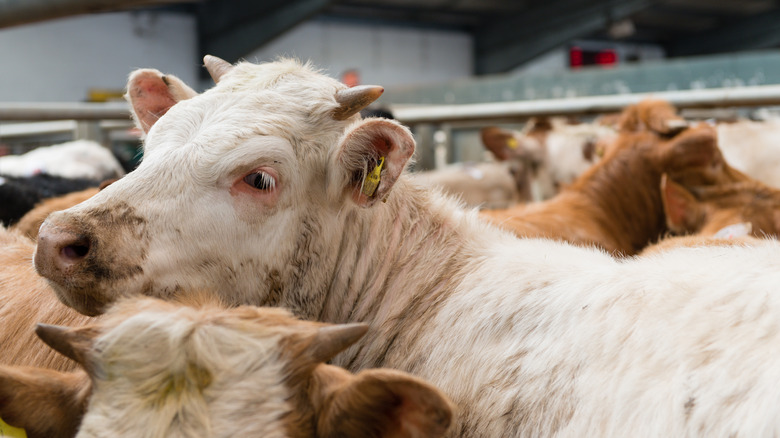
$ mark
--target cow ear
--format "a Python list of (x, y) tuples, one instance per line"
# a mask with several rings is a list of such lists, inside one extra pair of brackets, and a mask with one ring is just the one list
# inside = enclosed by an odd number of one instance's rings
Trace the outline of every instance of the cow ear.
[(726, 178), (725, 166), (722, 154), (717, 145), (717, 134), (711, 126), (704, 124), (687, 130), (666, 143), (659, 150), (661, 157), (661, 164), (674, 176), (675, 180), (687, 186), (715, 184)]
[(511, 159), (516, 159), (527, 160), (537, 163), (541, 162), (544, 158), (544, 152), (540, 143), (536, 138), (521, 134), (516, 136), (514, 132), (496, 127), (486, 127), (481, 130), (481, 137), (484, 147), (491, 152), (498, 161), (505, 161)]
[(336, 198), (348, 193), (356, 204), (365, 207), (370, 207), (378, 200), (382, 200), (386, 198), (414, 152), (415, 142), (409, 130), (394, 120), (374, 118), (369, 118), (357, 122), (348, 129), (340, 141), (331, 163), (333, 170), (330, 174), (328, 188), (330, 196)]
[(69, 438), (75, 436), (80, 425), (91, 389), (91, 381), (84, 372), (65, 373), (42, 368), (1, 366), (0, 371), (0, 416), (7, 424), (24, 429), (28, 438)]
[(492, 153), (497, 160), (502, 161), (508, 160), (511, 155), (511, 150), (519, 146), (517, 140), (511, 131), (492, 126), (483, 128), (480, 132), (482, 142), (485, 148)]
[(677, 234), (684, 234), (695, 231), (701, 223), (703, 214), (703, 209), (701, 205), (690, 192), (680, 185), (669, 179), (667, 175), (663, 174), (661, 180), (661, 191), (667, 225), (670, 230)]
[(666, 135), (673, 135), (687, 128), (688, 124), (685, 119), (678, 115), (675, 108), (668, 102), (661, 100), (646, 100), (638, 103), (639, 113), (639, 117), (648, 129), (656, 133)]
[(323, 390), (314, 396), (325, 397), (325, 401), (313, 401), (314, 406), (321, 406), (317, 421), (318, 436), (351, 438), (366, 437), (442, 437), (448, 430), (453, 420), (453, 409), (451, 403), (438, 389), (423, 381), (402, 372), (391, 370), (378, 369), (365, 371), (353, 376), (344, 372), (330, 385), (320, 385)]
[(129, 78), (125, 97), (131, 105), (135, 122), (138, 128), (147, 133), (158, 119), (164, 115), (169, 109), (179, 101), (188, 99), (199, 94), (174, 75), (166, 75), (155, 69), (140, 69), (131, 73)]
[(676, 109), (666, 101), (654, 99), (646, 99), (635, 105), (632, 105), (626, 108), (621, 115), (618, 124), (618, 130), (625, 132), (633, 132), (650, 131), (657, 134), (668, 135), (673, 135), (688, 127), (688, 124), (685, 119), (677, 115)]

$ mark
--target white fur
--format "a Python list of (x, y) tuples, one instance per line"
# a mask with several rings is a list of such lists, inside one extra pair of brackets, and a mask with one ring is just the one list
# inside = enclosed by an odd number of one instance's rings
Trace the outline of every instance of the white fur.
[(586, 143), (603, 141), (608, 143), (617, 136), (614, 129), (593, 123), (565, 124), (559, 120), (553, 119), (553, 129), (546, 137), (546, 163), (547, 171), (551, 173), (553, 181), (560, 185), (568, 185), (572, 183), (598, 160), (594, 153), (593, 160), (587, 160), (583, 155), (583, 148)]
[(763, 122), (757, 122), (742, 120), (735, 123), (722, 123), (717, 125), (718, 143), (726, 161), (735, 168), (760, 181), (776, 188), (780, 188), (780, 120), (771, 120)]
[[(98, 367), (93, 380), (93, 392), (77, 438), (118, 437), (178, 438), (255, 436), (284, 437), (283, 417), (292, 410), (288, 402), (291, 390), (284, 385), (284, 362), (279, 356), (282, 331), (267, 326), (263, 332), (258, 324), (247, 324), (236, 318), (231, 321), (211, 321), (206, 311), (183, 307), (175, 312), (154, 309), (152, 305), (104, 333), (96, 341), (94, 362)], [(199, 388), (196, 373), (208, 375), (207, 384)]]
[(85, 140), (78, 140), (56, 145), (38, 148), (19, 156), (12, 155), (0, 157), (0, 174), (11, 176), (25, 177), (40, 174), (46, 174), (68, 178), (81, 178), (99, 180), (122, 177), (125, 173), (120, 164), (110, 151), (96, 142)]
[(432, 187), (439, 187), (446, 193), (460, 198), (467, 206), (491, 209), (507, 208), (521, 201), (515, 180), (510, 173), (506, 163), (485, 162), (487, 163), (464, 163), (454, 164), (439, 170), (419, 172), (410, 175), (424, 185), (428, 185)]
[[(401, 176), (386, 201), (365, 209), (355, 205), (346, 186), (350, 176), (339, 160), (341, 134), (361, 129), (363, 121), (337, 122), (327, 118), (339, 83), (287, 62), (254, 66), (243, 63), (212, 90), (174, 106), (149, 132), (146, 157), (140, 168), (81, 205), (48, 219), (54, 225), (68, 222), (91, 210), (126, 201), (145, 220), (147, 258), (142, 262), (143, 274), (124, 280), (119, 289), (165, 296), (175, 286), (220, 288), (229, 302), (263, 304), (273, 295), (300, 316), (331, 322), (366, 321), (372, 328), (361, 341), (334, 359), (336, 364), (355, 370), (383, 365), (417, 374), (444, 390), (460, 409), (452, 436), (486, 437), (533, 436), (770, 436), (780, 434), (780, 329), (780, 244), (768, 241), (754, 247), (677, 249), (654, 256), (618, 261), (601, 252), (543, 240), (521, 240), (480, 221), (474, 212), (462, 211), (456, 202)], [(269, 166), (280, 174), (274, 204), (228, 194), (234, 180), (258, 165)], [(115, 289), (100, 291), (111, 297)]]

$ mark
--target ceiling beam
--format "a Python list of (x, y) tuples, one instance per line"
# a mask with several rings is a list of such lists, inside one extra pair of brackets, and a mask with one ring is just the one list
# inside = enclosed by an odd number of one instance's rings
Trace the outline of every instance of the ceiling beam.
[(224, 59), (229, 62), (235, 62), (297, 25), (324, 10), (333, 0), (299, 0), (243, 1), (247, 7), (219, 8), (219, 4), (225, 2), (217, 0), (205, 7), (214, 9), (216, 15), (211, 15), (207, 9), (199, 13), (199, 34), (201, 55), (210, 54)]
[(572, 40), (606, 28), (611, 23), (625, 18), (652, 5), (655, 0), (551, 0), (545, 4), (528, 10), (513, 17), (486, 26), (475, 34), (475, 54), (476, 74), (489, 74), (505, 72)]
[(26, 24), (69, 16), (83, 14), (113, 11), (136, 7), (143, 7), (169, 3), (191, 2), (195, 0), (0, 0), (0, 28)]
[(730, 52), (745, 50), (770, 48), (780, 45), (780, 10), (772, 10), (741, 19), (709, 31), (697, 34), (684, 39), (678, 39), (666, 46), (668, 56), (686, 56)]
[(232, 0), (229, 6), (222, 0), (210, 0), (200, 4), (197, 11), (198, 25), (198, 32), (205, 37), (211, 37), (216, 36), (229, 30), (237, 25), (247, 23), (258, 19), (276, 9), (284, 4), (287, 0), (268, 0), (264, 1), (242, 0)]

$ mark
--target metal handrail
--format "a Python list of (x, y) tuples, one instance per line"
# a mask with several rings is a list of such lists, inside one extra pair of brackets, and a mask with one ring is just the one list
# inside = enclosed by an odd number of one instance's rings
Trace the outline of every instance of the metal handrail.
[(780, 105), (780, 84), (748, 87), (687, 90), (601, 96), (577, 97), (572, 98), (518, 101), (455, 105), (392, 105), (391, 110), (398, 120), (407, 124), (520, 119), (536, 116), (549, 115), (588, 115), (618, 112), (627, 106), (651, 97), (667, 100), (679, 109), (748, 106), (763, 106)]
[[(392, 105), (391, 109), (395, 117), (402, 122), (410, 124), (519, 118), (543, 115), (588, 115), (619, 111), (626, 106), (651, 97), (667, 100), (679, 109), (748, 106), (761, 106), (780, 105), (780, 84), (748, 87), (673, 91), (616, 95), (580, 97), (557, 99), (533, 100), (454, 105)], [(78, 120), (130, 120), (130, 111), (128, 104), (121, 102), (97, 103), (62, 103), (23, 103), (0, 103), (0, 122), (11, 121)]]
[(4, 103), (0, 102), (0, 122), (13, 121), (38, 121), (61, 120), (130, 120), (130, 106), (124, 102), (91, 103), (81, 102), (8, 102)]

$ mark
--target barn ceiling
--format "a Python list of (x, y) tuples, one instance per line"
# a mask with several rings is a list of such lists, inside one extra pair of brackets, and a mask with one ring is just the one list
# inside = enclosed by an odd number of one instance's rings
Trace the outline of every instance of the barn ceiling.
[(226, 59), (235, 60), (266, 43), (295, 25), (316, 16), (370, 22), (393, 23), (415, 26), (462, 30), (474, 36), (475, 74), (490, 74), (508, 71), (546, 52), (576, 39), (585, 39), (659, 44), (671, 57), (731, 52), (780, 46), (780, 4), (775, 0), (468, 0), (274, 0), (259, 2), (252, 0), (211, 0), (197, 3), (203, 52), (220, 54)]
[(731, 52), (780, 46), (780, 0), (261, 0), (0, 0), (0, 27), (13, 24), (21, 9), (26, 8), (26, 22), (31, 22), (29, 7), (51, 5), (61, 9), (70, 4), (75, 13), (109, 9), (114, 4), (114, 9), (143, 6), (153, 3), (195, 14), (197, 18), (201, 54), (211, 53), (230, 61), (235, 61), (272, 40), (298, 24), (316, 17), (362, 22), (461, 30), (474, 37), (475, 74), (488, 74), (506, 72), (540, 55), (577, 39), (649, 43), (662, 46), (669, 57)]

